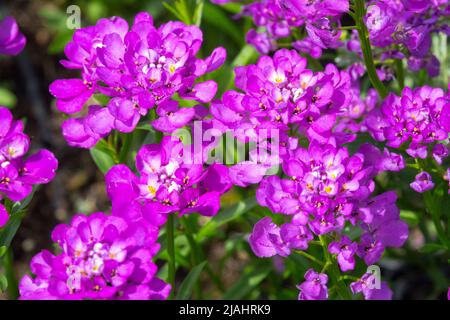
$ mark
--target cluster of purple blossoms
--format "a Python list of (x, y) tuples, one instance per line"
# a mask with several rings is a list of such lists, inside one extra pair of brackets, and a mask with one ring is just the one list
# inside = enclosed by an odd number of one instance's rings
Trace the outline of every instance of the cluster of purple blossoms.
[(136, 157), (136, 167), (139, 173), (137, 177), (126, 165), (117, 165), (110, 169), (106, 176), (107, 191), (112, 203), (112, 214), (123, 216), (127, 212), (127, 219), (136, 219), (141, 217), (156, 225), (161, 225), (165, 223), (168, 214), (177, 212), (181, 215), (193, 213), (198, 213), (205, 216), (215, 216), (220, 209), (220, 196), (231, 188), (231, 184), (227, 166), (215, 163), (207, 167), (204, 166), (204, 156), (191, 149), (191, 146), (185, 146), (177, 137), (165, 136), (159, 144), (146, 145), (141, 148)]
[[(450, 102), (449, 97), (442, 89), (425, 86), (413, 89), (406, 87), (402, 92), (400, 97), (392, 93), (384, 100), (380, 108), (374, 109), (367, 117), (365, 122), (370, 133), (378, 141), (386, 141), (387, 146), (395, 148), (400, 148), (404, 143), (408, 143), (406, 152), (412, 157), (425, 159), (429, 154), (428, 146), (438, 141), (446, 140), (449, 134), (448, 111)], [(435, 147), (432, 153), (440, 162), (447, 153), (445, 146), (441, 145), (441, 147)]]
[[(289, 255), (291, 249), (304, 250), (308, 248), (308, 242), (313, 239), (313, 235), (322, 235), (342, 231), (346, 223), (360, 227), (364, 232), (357, 247), (344, 236), (336, 243), (330, 244), (330, 252), (338, 255), (338, 261), (343, 271), (352, 270), (354, 266), (353, 256), (357, 254), (369, 264), (378, 261), (386, 246), (400, 247), (406, 239), (408, 232), (406, 224), (399, 220), (399, 210), (395, 205), (396, 195), (390, 192), (373, 198), (370, 197), (374, 189), (373, 177), (381, 170), (365, 159), (365, 154), (373, 158), (373, 152), (365, 145), (359, 153), (349, 157), (347, 148), (337, 148), (331, 145), (322, 146), (312, 142), (308, 150), (301, 148), (295, 149), (291, 156), (283, 161), (283, 170), (286, 178), (271, 176), (263, 179), (256, 193), (258, 203), (269, 208), (272, 212), (290, 216), (291, 221), (279, 227), (274, 225), (269, 218), (262, 219), (255, 228), (250, 240), (253, 249), (258, 256)], [(383, 155), (380, 160), (370, 159), (382, 164), (384, 171), (389, 169), (387, 157)], [(345, 248), (344, 252), (339, 248)]]
[(235, 84), (243, 93), (236, 91), (229, 91), (224, 94), (221, 101), (214, 101), (211, 106), (211, 114), (229, 128), (244, 133), (248, 136), (256, 136), (259, 129), (277, 129), (288, 133), (291, 126), (295, 127), (299, 133), (303, 134), (311, 140), (326, 142), (331, 135), (332, 129), (336, 122), (336, 116), (345, 115), (345, 104), (352, 99), (350, 88), (350, 75), (344, 71), (340, 71), (332, 64), (327, 65), (323, 72), (314, 72), (306, 68), (306, 59), (302, 57), (294, 50), (281, 49), (276, 52), (273, 57), (264, 56), (260, 58), (256, 65), (252, 65), (235, 68), (236, 77)]
[(26, 39), (24, 35), (20, 31), (16, 21), (13, 17), (8, 16), (0, 21), (0, 55), (16, 55), (20, 53), (24, 48), (26, 43)]
[[(133, 131), (142, 116), (148, 115), (148, 110), (157, 106), (156, 113), (159, 117), (164, 118), (164, 123), (171, 123), (170, 127), (154, 125), (157, 130), (170, 131), (185, 125), (194, 117), (193, 109), (179, 109), (172, 99), (176, 94), (183, 99), (206, 103), (212, 100), (217, 90), (217, 85), (212, 79), (198, 84), (196, 80), (221, 66), (225, 62), (226, 51), (222, 48), (215, 49), (211, 55), (204, 60), (195, 58), (202, 44), (202, 32), (197, 26), (187, 26), (180, 22), (169, 22), (157, 28), (153, 25), (153, 18), (147, 13), (139, 13), (135, 18), (133, 26), (129, 29), (128, 23), (121, 18), (100, 19), (96, 25), (76, 30), (72, 41), (67, 44), (65, 52), (68, 59), (60, 61), (67, 69), (81, 69), (81, 78), (57, 80), (50, 85), (50, 92), (57, 98), (56, 107), (63, 113), (76, 116), (65, 121), (62, 126), (63, 134), (70, 145), (85, 148), (93, 147), (98, 140), (109, 134), (113, 130), (127, 133)], [(105, 107), (91, 102), (94, 94), (106, 95), (110, 100)], [(83, 107), (88, 103), (88, 109)]]
[(55, 228), (52, 234), (52, 239), (59, 246), (61, 253), (54, 255), (48, 251), (43, 251), (35, 256), (31, 262), (31, 270), (35, 277), (27, 275), (20, 281), (20, 299), (45, 300), (59, 299), (70, 300), (86, 299), (91, 300), (102, 299), (161, 300), (167, 298), (171, 290), (170, 286), (160, 279), (156, 277), (157, 267), (151, 260), (159, 250), (159, 246), (156, 242), (158, 235), (158, 228), (147, 224), (145, 221), (133, 222), (114, 216), (108, 216), (102, 213), (95, 213), (89, 216), (81, 215), (75, 216), (70, 225), (60, 225)]
[[(29, 157), (25, 157), (28, 152), (30, 144), (30, 138), (23, 132), (24, 128), (23, 122), (19, 120), (14, 120), (12, 114), (7, 108), (0, 106), (0, 201), (6, 198), (14, 202), (21, 201), (28, 197), (31, 193), (33, 189), (33, 185), (45, 184), (51, 181), (54, 177), (58, 166), (58, 162), (54, 155), (48, 150), (41, 150)], [(6, 209), (0, 202), (0, 227), (4, 226), (8, 220), (8, 214)]]
[[(350, 284), (350, 288), (353, 294), (362, 293), (365, 300), (392, 300), (392, 292), (385, 281), (381, 281), (378, 286), (375, 275), (368, 272), (363, 275), (360, 279)], [(328, 297), (328, 287), (327, 289), (328, 276), (323, 273), (316, 273), (313, 269), (309, 269), (305, 275), (305, 281), (296, 287), (300, 290), (298, 298), (300, 300), (326, 300)]]
[(450, 35), (450, 30), (446, 21), (450, 14), (450, 6), (447, 0), (431, 0), (427, 1), (407, 0), (378, 0), (369, 2), (367, 8), (367, 13), (365, 17), (366, 23), (370, 36), (370, 40), (373, 45), (383, 48), (382, 58), (407, 58), (409, 68), (414, 71), (422, 69), (427, 69), (429, 76), (438, 76), (440, 64), (437, 58), (430, 52), (431, 46), (431, 37), (433, 33), (442, 32)]
[[(247, 34), (246, 38), (247, 42), (255, 47), (260, 53), (267, 54), (272, 51), (276, 50), (279, 46), (277, 41), (287, 38), (290, 42), (294, 36), (293, 46), (301, 52), (309, 54), (316, 58), (320, 57), (323, 49), (332, 48), (336, 48), (342, 45), (339, 39), (341, 35), (340, 28), (340, 16), (349, 10), (349, 0), (328, 0), (314, 1), (292, 0), (259, 0), (243, 6), (242, 15), (252, 17), (255, 25), (258, 29), (251, 29)], [(232, 1), (215, 0), (215, 3), (221, 4)], [(295, 40), (295, 36), (302, 39)]]

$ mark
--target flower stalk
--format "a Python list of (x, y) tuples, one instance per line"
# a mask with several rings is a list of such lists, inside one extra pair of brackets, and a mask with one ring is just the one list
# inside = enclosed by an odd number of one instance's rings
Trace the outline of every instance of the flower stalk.
[(355, 0), (355, 13), (352, 15), (355, 20), (360, 41), (363, 58), (370, 81), (373, 86), (377, 91), (380, 97), (383, 99), (388, 95), (388, 91), (378, 76), (376, 70), (374, 62), (373, 57), (368, 31), (364, 21), (365, 8), (363, 0)]
[(168, 260), (168, 282), (172, 287), (171, 291), (170, 298), (175, 299), (175, 275), (176, 271), (175, 252), (175, 247), (174, 224), (174, 214), (169, 214), (166, 225), (167, 246)]

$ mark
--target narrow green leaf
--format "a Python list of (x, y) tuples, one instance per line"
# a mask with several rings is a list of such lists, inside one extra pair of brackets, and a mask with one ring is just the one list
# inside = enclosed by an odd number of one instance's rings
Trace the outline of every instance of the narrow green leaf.
[(9, 247), (18, 229), (25, 214), (25, 211), (19, 211), (11, 215), (7, 223), (0, 231), (0, 246), (2, 246)]
[(117, 155), (113, 149), (103, 140), (100, 140), (95, 147), (93, 147), (90, 151), (91, 156), (99, 169), (100, 169), (102, 173), (106, 174), (112, 166), (118, 163), (117, 159)]
[(5, 276), (6, 275), (0, 274), (0, 292), (5, 292), (7, 288), (8, 284), (7, 279)]
[(193, 19), (193, 23), (198, 26), (200, 26), (202, 21), (204, 6), (204, 0), (197, 0), (196, 2), (196, 6), (194, 12)]
[(419, 222), (419, 217), (417, 213), (409, 210), (401, 210), (400, 213), (400, 218), (406, 222), (407, 222), (409, 226), (413, 227), (417, 225)]
[(235, 22), (231, 20), (223, 10), (219, 7), (211, 4), (207, 2), (204, 4), (203, 13), (203, 20), (209, 24), (216, 27), (226, 33), (236, 44), (241, 45), (244, 43), (244, 38), (242, 37), (242, 33), (240, 29)]
[(0, 249), (0, 258), (4, 255), (7, 250), (7, 247), (5, 246), (1, 246)]
[(203, 240), (209, 236), (215, 234), (217, 228), (224, 224), (228, 223), (236, 219), (256, 206), (256, 202), (255, 198), (249, 198), (234, 205), (226, 209), (221, 211), (203, 227), (199, 231), (196, 238), (199, 242)]
[(447, 248), (443, 245), (435, 243), (426, 243), (420, 250), (420, 252), (425, 253), (432, 253), (441, 250), (447, 250)]
[(198, 281), (201, 274), (207, 262), (208, 261), (205, 261), (194, 267), (184, 280), (181, 285), (178, 291), (177, 298), (177, 300), (188, 300), (191, 296), (195, 283)]
[(225, 294), (222, 298), (224, 300), (237, 300), (245, 298), (249, 294), (267, 277), (272, 269), (272, 265), (268, 264), (261, 266), (261, 262), (255, 265), (254, 265), (250, 272), (245, 272), (240, 278)]
[(5, 88), (0, 88), (0, 105), (7, 107), (7, 108), (12, 109), (15, 105), (17, 101), (17, 99), (15, 95), (9, 90)]

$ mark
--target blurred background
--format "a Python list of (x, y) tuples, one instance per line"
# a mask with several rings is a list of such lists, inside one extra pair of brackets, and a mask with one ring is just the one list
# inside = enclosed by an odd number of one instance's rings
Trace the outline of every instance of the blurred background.
[[(175, 18), (160, 0), (86, 0), (70, 1), (58, 0), (10, 1), (0, 0), (0, 17), (13, 14), (27, 39), (27, 47), (18, 57), (0, 57), (0, 104), (11, 108), (15, 117), (26, 119), (26, 133), (30, 135), (33, 149), (48, 148), (54, 152), (60, 164), (57, 176), (53, 182), (40, 188), (30, 205), (29, 211), (12, 244), (16, 271), (19, 278), (26, 272), (32, 256), (43, 249), (51, 249), (50, 233), (56, 224), (68, 222), (74, 213), (88, 213), (109, 210), (108, 200), (105, 195), (103, 175), (96, 167), (87, 150), (68, 147), (60, 132), (61, 114), (54, 111), (54, 102), (48, 91), (49, 84), (56, 79), (78, 77), (77, 73), (65, 69), (59, 64), (66, 43), (71, 39), (73, 31), (66, 27), (68, 5), (77, 4), (81, 9), (82, 26), (93, 25), (99, 18), (118, 15), (130, 21), (138, 11), (149, 11), (157, 24)], [(280, 260), (254, 259), (245, 238), (255, 222), (263, 215), (270, 215), (266, 209), (256, 206), (253, 199), (254, 190), (234, 190), (223, 198), (224, 216), (219, 225), (202, 232), (205, 239), (214, 233), (213, 237), (202, 244), (210, 265), (220, 276), (222, 283), (218, 285), (204, 279), (198, 291), (205, 292), (207, 297), (216, 298), (225, 297), (229, 298), (296, 299), (298, 292), (294, 285), (302, 281), (304, 272), (311, 265), (300, 256), (287, 259), (284, 267)], [(422, 207), (420, 196), (406, 188), (399, 191), (399, 180), (413, 181), (413, 172), (405, 171), (395, 177), (383, 176), (379, 182), (383, 189), (396, 188), (408, 202), (401, 205), (408, 209), (401, 213), (411, 226), (410, 238), (404, 249), (390, 250), (381, 264), (384, 279), (389, 281), (397, 299), (445, 299), (450, 275), (446, 254), (432, 248), (421, 248), (424, 236), (416, 226), (427, 221), (420, 220)], [(219, 94), (230, 84), (233, 65), (245, 56), (246, 63), (252, 63), (258, 57), (252, 48), (243, 51), (246, 31), (253, 25), (250, 19), (233, 19), (233, 8), (224, 9), (206, 1), (201, 28), (204, 34), (203, 52), (210, 53), (216, 46), (224, 46), (228, 53), (227, 64), (213, 75), (219, 85)], [(336, 51), (329, 51), (322, 63), (335, 59)], [(187, 260), (186, 267), (177, 273), (181, 280), (190, 269)], [(179, 247), (183, 248), (187, 239), (179, 238)], [(233, 216), (227, 216), (227, 209), (233, 212)], [(200, 224), (206, 223), (196, 216)], [(238, 211), (239, 217), (234, 217)]]

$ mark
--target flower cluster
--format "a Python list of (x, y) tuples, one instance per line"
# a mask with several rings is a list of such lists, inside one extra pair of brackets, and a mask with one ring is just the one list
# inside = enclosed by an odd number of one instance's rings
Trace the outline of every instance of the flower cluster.
[(416, 71), (425, 68), (430, 76), (438, 76), (440, 64), (437, 58), (430, 52), (431, 46), (431, 37), (433, 33), (438, 32), (450, 33), (449, 26), (445, 23), (450, 13), (450, 7), (447, 0), (420, 1), (408, 0), (396, 1), (398, 0), (376, 0), (368, 3), (365, 19), (370, 36), (371, 43), (384, 49), (383, 58), (408, 58), (408, 65), (411, 70)]
[[(290, 42), (292, 37), (296, 38), (300, 35), (301, 40), (297, 40), (292, 43), (295, 48), (301, 52), (307, 53), (316, 58), (320, 57), (323, 49), (331, 48), (335, 48), (341, 45), (340, 39), (341, 33), (339, 29), (341, 15), (349, 10), (349, 0), (304, 1), (298, 0), (259, 0), (243, 6), (242, 15), (252, 17), (255, 25), (258, 29), (251, 29), (247, 34), (246, 39), (248, 43), (252, 45), (261, 53), (266, 54), (277, 49), (279, 46), (276, 41), (287, 38)], [(215, 3), (222, 4), (231, 1), (216, 0)]]
[(9, 16), (0, 21), (0, 55), (16, 55), (20, 53), (24, 48), (26, 43), (26, 39), (24, 35), (20, 31), (16, 21), (13, 17)]
[[(30, 141), (29, 137), (23, 132), (24, 128), (23, 122), (19, 120), (14, 120), (10, 111), (6, 108), (0, 106), (0, 201), (6, 198), (16, 202), (23, 200), (31, 194), (34, 185), (45, 184), (51, 181), (54, 177), (58, 166), (58, 162), (54, 155), (49, 151), (43, 149), (28, 157), (26, 155), (29, 149)], [(8, 220), (8, 214), (6, 209), (0, 202), (0, 227), (3, 227)]]
[[(449, 97), (442, 89), (425, 86), (420, 88), (411, 89), (407, 87), (403, 90), (400, 97), (392, 93), (384, 100), (380, 108), (374, 109), (367, 117), (365, 122), (370, 133), (377, 141), (386, 141), (386, 145), (397, 149), (407, 142), (407, 153), (414, 158), (426, 158), (429, 154), (428, 146), (437, 141), (444, 140), (448, 138), (449, 131), (448, 114), (447, 114), (450, 102)], [(445, 151), (445, 146), (435, 148), (433, 153), (438, 159), (449, 153)]]
[(288, 134), (291, 125), (300, 133), (312, 140), (326, 142), (330, 137), (337, 116), (345, 114), (346, 103), (352, 99), (349, 74), (344, 71), (340, 71), (332, 64), (327, 65), (323, 72), (314, 72), (306, 68), (306, 59), (299, 56), (295, 50), (282, 49), (275, 52), (273, 58), (266, 56), (261, 57), (256, 65), (235, 68), (236, 78), (236, 87), (244, 92), (229, 91), (224, 94), (222, 100), (213, 102), (211, 106), (211, 114), (229, 128), (242, 133), (250, 137), (257, 136), (258, 130), (275, 128)]
[[(195, 80), (221, 66), (224, 62), (226, 53), (223, 48), (216, 48), (211, 55), (203, 60), (195, 57), (202, 45), (202, 32), (197, 26), (187, 26), (180, 22), (169, 22), (157, 28), (153, 25), (152, 17), (147, 13), (139, 13), (135, 18), (133, 26), (129, 29), (127, 22), (121, 18), (100, 19), (96, 25), (76, 30), (72, 40), (65, 48), (67, 59), (60, 62), (68, 69), (81, 69), (81, 78), (57, 80), (50, 85), (50, 93), (57, 98), (56, 105), (61, 112), (75, 116), (65, 121), (62, 126), (63, 134), (70, 145), (89, 149), (100, 139), (114, 130), (125, 132), (133, 131), (141, 117), (148, 114), (149, 109), (158, 106), (156, 113), (172, 124), (172, 130), (183, 126), (192, 119), (193, 114), (186, 110), (177, 112), (178, 108), (171, 100), (175, 94), (184, 99), (207, 103), (213, 98), (217, 90), (217, 84), (211, 80), (199, 83)], [(96, 94), (106, 95), (110, 100), (105, 107), (97, 104), (91, 98)], [(155, 124), (155, 128), (164, 131), (164, 126)], [(83, 107), (87, 102), (89, 106), (86, 111)]]
[(257, 191), (258, 204), (268, 207), (272, 212), (288, 216), (291, 220), (278, 228), (269, 218), (265, 218), (257, 223), (250, 238), (250, 243), (256, 255), (262, 257), (269, 257), (275, 255), (287, 256), (294, 250), (306, 250), (310, 241), (316, 236), (342, 232), (346, 223), (361, 228), (363, 233), (358, 244), (354, 243), (343, 234), (339, 241), (331, 243), (328, 249), (330, 253), (335, 254), (342, 271), (354, 270), (354, 256), (358, 255), (369, 265), (378, 261), (386, 247), (401, 247), (407, 238), (408, 230), (406, 224), (399, 219), (399, 211), (395, 204), (396, 197), (394, 193), (387, 193), (371, 198), (374, 187), (373, 177), (380, 169), (365, 160), (365, 154), (372, 156), (365, 148), (351, 157), (345, 148), (337, 148), (331, 145), (322, 146), (312, 143), (308, 150), (300, 148), (295, 150), (292, 156), (283, 161), (283, 168), (286, 178), (272, 176), (264, 178)]
[(157, 272), (157, 267), (151, 260), (159, 250), (159, 246), (156, 242), (158, 235), (158, 228), (148, 225), (145, 221), (131, 222), (115, 216), (108, 216), (102, 213), (95, 213), (89, 216), (79, 215), (74, 217), (70, 225), (60, 225), (55, 228), (52, 234), (52, 239), (61, 248), (61, 253), (54, 255), (48, 251), (43, 251), (35, 256), (31, 262), (31, 270), (35, 277), (26, 275), (20, 282), (20, 299), (62, 299), (66, 300), (79, 299), (108, 299), (157, 300), (166, 299), (170, 292), (170, 286), (155, 276)]
[(107, 191), (112, 203), (113, 214), (122, 215), (126, 211), (130, 218), (143, 217), (152, 223), (158, 225), (165, 223), (167, 214), (177, 212), (181, 215), (188, 214), (195, 212), (205, 216), (215, 216), (220, 208), (220, 196), (231, 188), (227, 166), (215, 163), (208, 167), (204, 166), (204, 156), (191, 149), (191, 146), (186, 146), (176, 137), (167, 136), (162, 139), (161, 144), (144, 145), (136, 156), (136, 167), (140, 176), (136, 176), (126, 165), (117, 165), (110, 169), (106, 176)]

